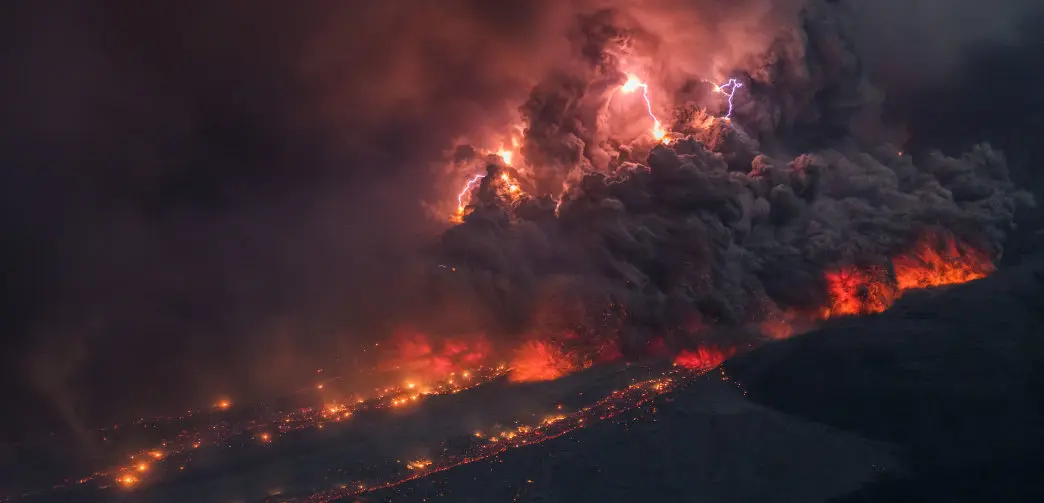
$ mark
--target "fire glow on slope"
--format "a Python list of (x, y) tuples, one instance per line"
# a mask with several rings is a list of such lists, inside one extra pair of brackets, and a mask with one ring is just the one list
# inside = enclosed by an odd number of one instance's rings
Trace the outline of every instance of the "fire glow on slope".
[(579, 364), (562, 350), (560, 346), (547, 341), (534, 340), (527, 342), (521, 347), (516, 350), (511, 361), (509, 379), (514, 382), (543, 381), (557, 379), (580, 370), (586, 366)]
[(983, 278), (994, 272), (996, 268), (990, 255), (944, 232), (934, 231), (922, 234), (907, 251), (892, 258), (889, 266), (876, 264), (867, 266), (852, 265), (825, 272), (824, 278), (829, 304), (824, 306), (789, 310), (776, 317), (762, 321), (759, 326), (761, 333), (772, 339), (784, 339), (812, 329), (820, 322), (835, 317), (868, 315), (884, 312), (908, 291), (960, 284)]
[[(459, 453), (447, 455), (439, 459), (421, 459), (408, 462), (398, 475), (384, 480), (358, 480), (341, 484), (338, 488), (318, 493), (306, 498), (284, 500), (292, 502), (325, 503), (393, 487), (456, 467), (494, 457), (509, 450), (537, 444), (563, 436), (588, 425), (613, 418), (651, 403), (656, 397), (672, 391), (702, 372), (694, 373), (684, 367), (651, 379), (643, 380), (613, 391), (590, 405), (572, 412), (548, 414), (536, 424), (525, 424), (487, 436), (477, 431), (474, 442)], [(722, 379), (728, 380), (723, 374)]]
[[(102, 470), (79, 479), (76, 484), (102, 488), (114, 485), (127, 490), (137, 489), (159, 473), (183, 470), (200, 450), (245, 440), (266, 444), (277, 440), (283, 434), (312, 428), (321, 429), (327, 424), (347, 421), (359, 412), (413, 406), (432, 396), (452, 394), (487, 383), (506, 375), (514, 382), (540, 381), (559, 378), (587, 367), (579, 364), (556, 343), (542, 340), (530, 340), (511, 352), (510, 364), (494, 364), (492, 345), (484, 336), (431, 338), (416, 330), (401, 330), (383, 345), (389, 348), (378, 365), (379, 371), (396, 376), (398, 384), (376, 388), (368, 398), (323, 399), (315, 406), (251, 417), (247, 422), (223, 417), (231, 412), (231, 400), (221, 399), (211, 409), (212, 416), (205, 427), (186, 429), (148, 449), (139, 450), (127, 455), (127, 463)], [(201, 416), (203, 411), (191, 411), (188, 415), (154, 419), (140, 426), (183, 423), (195, 416)], [(326, 383), (320, 383), (312, 391), (321, 394)], [(60, 483), (51, 489), (60, 489), (69, 485)]]
[[(98, 488), (116, 486), (126, 490), (133, 490), (147, 483), (154, 474), (181, 471), (192, 462), (195, 454), (205, 449), (251, 441), (263, 444), (278, 441), (279, 436), (292, 432), (309, 429), (322, 429), (325, 425), (347, 421), (359, 412), (407, 407), (419, 403), (432, 396), (454, 394), (493, 381), (508, 372), (505, 366), (491, 368), (485, 367), (459, 371), (450, 369), (444, 380), (408, 382), (375, 390), (372, 397), (347, 400), (327, 400), (323, 406), (307, 407), (254, 417), (243, 422), (217, 417), (205, 427), (184, 431), (152, 448), (141, 450), (127, 456), (128, 462), (81, 478), (72, 484), (60, 484), (51, 488), (56, 490), (77, 485), (92, 486)], [(443, 365), (445, 356), (426, 354), (423, 341), (410, 347), (417, 361), (426, 359), (439, 369)], [(442, 344), (443, 354), (464, 355), (468, 353), (451, 344)], [(185, 417), (155, 418), (156, 425), (164, 421), (173, 425), (183, 421)], [(225, 414), (228, 407), (224, 407), (217, 414)]]
[(892, 271), (880, 266), (859, 267), (851, 266), (827, 273), (826, 278), (831, 301), (829, 316), (845, 316), (871, 314), (885, 311), (907, 291), (912, 290), (959, 284), (986, 277), (996, 269), (989, 255), (966, 244), (959, 242), (954, 236), (931, 232), (920, 237), (909, 251), (891, 259)]
[[(418, 332), (403, 332), (393, 339), (394, 352), (381, 366), (408, 375), (414, 380), (376, 390), (372, 398), (328, 402), (322, 407), (308, 407), (242, 423), (219, 421), (202, 430), (181, 432), (176, 438), (130, 456), (127, 464), (89, 475), (76, 482), (104, 487), (113, 484), (130, 490), (146, 482), (150, 475), (158, 471), (184, 468), (196, 450), (226, 443), (238, 437), (252, 438), (261, 443), (275, 442), (280, 434), (311, 428), (323, 428), (324, 424), (345, 421), (360, 411), (405, 407), (431, 396), (456, 393), (506, 375), (515, 382), (557, 379), (587, 367), (555, 342), (531, 339), (515, 349), (509, 365), (487, 366), (493, 357), (489, 342), (481, 336), (442, 339), (434, 342)], [(906, 291), (968, 282), (988, 275), (996, 269), (989, 255), (942, 233), (925, 233), (909, 250), (891, 259), (891, 267), (845, 267), (824, 275), (831, 304), (827, 307), (802, 313), (794, 311), (785, 314), (784, 319), (762, 323), (762, 330), (775, 338), (784, 338), (829, 317), (871, 314), (885, 311)], [(648, 402), (653, 395), (669, 390), (678, 382), (679, 376), (667, 375), (614, 392), (590, 407), (569, 415), (549, 416), (544, 422), (489, 436), (467, 454), (438, 461), (420, 460), (410, 464), (407, 476), (389, 481), (358, 485), (324, 497), (337, 498), (387, 487), (463, 464), (493, 456), (508, 449), (540, 442), (572, 431), (591, 419), (606, 418)], [(693, 350), (682, 350), (673, 358), (676, 368), (705, 373), (736, 353), (734, 348), (699, 347)], [(232, 405), (226, 399), (213, 406), (215, 413), (224, 413)]]

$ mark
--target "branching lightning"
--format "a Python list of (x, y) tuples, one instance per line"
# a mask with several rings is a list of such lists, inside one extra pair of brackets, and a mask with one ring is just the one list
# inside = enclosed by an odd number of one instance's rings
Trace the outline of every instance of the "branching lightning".
[(725, 94), (727, 97), (728, 108), (726, 113), (723, 118), (727, 120), (731, 120), (731, 116), (733, 112), (734, 103), (733, 102), (736, 91), (744, 85), (733, 77), (723, 84), (714, 84), (714, 91), (718, 93)]
[(480, 175), (476, 175), (468, 181), (462, 190), (458, 195), (458, 214), (462, 214), (467, 204), (464, 201), (464, 197), (468, 195), (471, 190), (473, 185), (477, 182), (484, 178), (485, 175), (478, 174)]
[(620, 90), (625, 93), (631, 93), (641, 88), (644, 101), (645, 101), (648, 115), (653, 121), (653, 128), (651, 132), (652, 136), (658, 141), (662, 141), (666, 135), (666, 131), (663, 129), (661, 121), (654, 115), (652, 108), (651, 101), (648, 95), (648, 85), (640, 80), (635, 74), (628, 74), (628, 79)]
[[(652, 121), (651, 136), (658, 142), (667, 144), (671, 139), (661, 120), (654, 113), (651, 99), (649, 95), (649, 85), (643, 81), (635, 73), (628, 73), (626, 82), (615, 90), (629, 94), (641, 89), (647, 114)], [(737, 90), (744, 85), (736, 78), (731, 78), (725, 82), (720, 84), (709, 82), (713, 87), (713, 92), (725, 95), (727, 99), (727, 111), (721, 118), (730, 122), (734, 109), (734, 100)], [(486, 175), (479, 174), (467, 180), (457, 197), (458, 205), (457, 210), (451, 221), (455, 223), (460, 223), (476, 182), (482, 180)], [(519, 139), (518, 135), (511, 135), (511, 143), (513, 148), (507, 149), (503, 145), (495, 151), (495, 155), (499, 156), (506, 165), (511, 166), (515, 152), (519, 146)], [(509, 194), (516, 195), (522, 192), (516, 180), (503, 178)], [(555, 211), (557, 215), (563, 200), (561, 194), (557, 199)], [(522, 128), (518, 126), (518, 134), (522, 134)]]

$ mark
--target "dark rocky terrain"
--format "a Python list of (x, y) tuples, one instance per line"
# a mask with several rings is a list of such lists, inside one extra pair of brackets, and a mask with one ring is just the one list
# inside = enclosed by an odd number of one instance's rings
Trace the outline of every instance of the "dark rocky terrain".
[(1039, 454), (1044, 442), (1044, 270), (1031, 262), (970, 284), (909, 294), (891, 311), (876, 316), (835, 320), (821, 330), (762, 348), (725, 363), (726, 373), (741, 382), (750, 395), (744, 399), (709, 380), (694, 384), (658, 406), (657, 421), (624, 427), (605, 424), (538, 447), (510, 453), (495, 462), (472, 465), (436, 477), (387, 490), (362, 501), (428, 501), (433, 495), (447, 494), (443, 501), (625, 502), (630, 501), (838, 501), (1041, 501), (1044, 497), (1044, 459)]
[(539, 501), (543, 502), (676, 501), (732, 502), (749, 501), (1041, 501), (1044, 497), (1044, 459), (1039, 455), (1044, 433), (1044, 270), (1032, 262), (971, 284), (910, 294), (891, 310), (879, 316), (836, 320), (815, 332), (764, 347), (725, 363), (724, 370), (748, 391), (746, 399), (709, 379), (695, 384), (658, 404), (654, 422), (636, 422), (628, 427), (608, 424), (574, 433), (573, 437), (510, 453), (495, 462), (478, 464), (375, 494), (363, 501), (436, 501), (431, 497), (444, 493), (444, 501)]
[[(959, 286), (910, 293), (884, 314), (833, 320), (814, 332), (765, 346), (732, 359), (722, 367), (638, 409), (546, 441), (347, 500), (374, 502), (691, 502), (1040, 501), (1044, 496), (1044, 461), (1039, 454), (1044, 438), (1044, 269), (1029, 260), (982, 280)], [(215, 454), (194, 464), (185, 473), (145, 490), (128, 493), (98, 491), (52, 494), (31, 501), (282, 501), (335, 485), (340, 477), (391, 469), (402, 460), (434, 453), (433, 449), (486, 424), (501, 423), (561, 404), (575, 408), (627, 383), (660, 372), (661, 365), (620, 365), (592, 369), (557, 381), (519, 385), (497, 382), (455, 395), (436, 397), (412, 410), (360, 417), (341, 428), (277, 440), (271, 447)]]

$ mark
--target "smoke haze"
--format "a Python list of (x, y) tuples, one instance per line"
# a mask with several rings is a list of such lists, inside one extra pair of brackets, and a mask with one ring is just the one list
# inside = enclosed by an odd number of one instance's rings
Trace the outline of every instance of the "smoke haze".
[[(783, 286), (817, 281), (813, 272), (833, 263), (894, 253), (917, 225), (940, 225), (998, 253), (1018, 200), (999, 154), (984, 146), (961, 160), (932, 155), (912, 161), (870, 141), (896, 136), (875, 119), (883, 95), (864, 81), (869, 69), (902, 91), (946, 84), (965, 63), (957, 46), (986, 43), (1021, 44), (1006, 28), (1031, 14), (1032, 2), (984, 11), (979, 3), (922, 2), (906, 11), (896, 1), (834, 6), (818, 2), (769, 2), (657, 1), (457, 2), (309, 3), (291, 8), (282, 2), (68, 3), (22, 3), (8, 15), (2, 64), (2, 218), (4, 229), (4, 381), (25, 408), (4, 423), (84, 430), (98, 423), (207, 403), (221, 393), (245, 397), (290, 386), (320, 368), (350, 373), (370, 362), (360, 349), (408, 321), (451, 331), (464, 324), (517, 337), (566, 326), (610, 327), (634, 348), (671, 329), (689, 334), (697, 321), (738, 326), (816, 299), (790, 299)], [(462, 172), (441, 162), (454, 143), (481, 143), (518, 122), (519, 109), (530, 118), (525, 157), (556, 168), (529, 181), (526, 189), (552, 192), (571, 187), (558, 222), (552, 201), (536, 200), (508, 209), (490, 193), (465, 224), (440, 237), (446, 226), (431, 210), (454, 200)], [(622, 65), (647, 77), (666, 118), (672, 106), (721, 107), (698, 88), (701, 80), (743, 75), (748, 85), (738, 103), (735, 130), (719, 122), (695, 134), (706, 146), (683, 140), (674, 151), (656, 148), (644, 169), (647, 151), (608, 141), (607, 88), (623, 83)], [(448, 276), (436, 263), (461, 264), (466, 271)], [(852, 8), (857, 16), (823, 14), (834, 8)], [(853, 44), (871, 49), (862, 61)]]

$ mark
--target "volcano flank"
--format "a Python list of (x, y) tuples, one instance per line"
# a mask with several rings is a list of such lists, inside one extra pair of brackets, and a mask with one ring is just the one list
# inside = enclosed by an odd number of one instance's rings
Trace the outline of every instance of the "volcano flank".
[(953, 9), (925, 0), (921, 9), (827, 0), (599, 0), (348, 4), (323, 0), (294, 8), (266, 1), (213, 4), (77, 6), (59, 17), (40, 7), (18, 8), (26, 26), (3, 53), (6, 164), (0, 220), (13, 242), (7, 263), (3, 396), (10, 404), (0, 440), (0, 502), (318, 502), (913, 501), (1031, 501), (1044, 498), (1039, 457), (1044, 419), (1044, 266), (1039, 149), (1032, 139), (1043, 130), (1039, 85), (947, 80), (985, 67), (1039, 83), (1037, 32), (1024, 20), (1044, 18), (1040, 5), (985, 6), (970, 0)]

